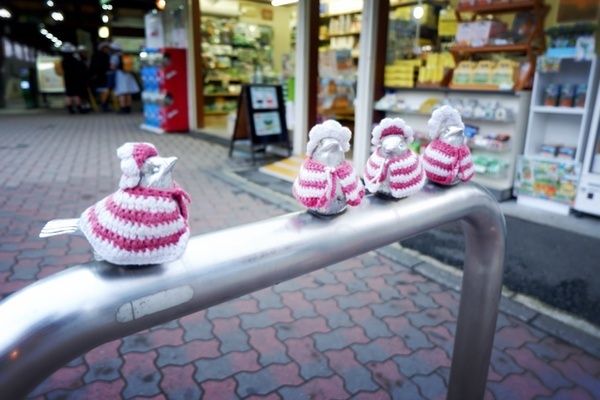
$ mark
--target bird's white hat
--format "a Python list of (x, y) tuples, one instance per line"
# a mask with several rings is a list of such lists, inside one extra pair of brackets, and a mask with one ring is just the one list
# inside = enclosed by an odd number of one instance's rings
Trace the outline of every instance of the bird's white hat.
[(413, 143), (414, 137), (414, 131), (402, 118), (385, 118), (372, 130), (372, 136), (371, 143), (376, 146), (380, 144), (382, 139), (387, 136), (395, 136), (393, 135), (403, 136), (407, 144)]
[(433, 111), (432, 115), (427, 124), (429, 136), (432, 140), (438, 138), (441, 132), (449, 126), (457, 126), (464, 130), (464, 125), (460, 113), (454, 108), (448, 105), (444, 105)]
[(351, 132), (347, 127), (343, 127), (340, 123), (334, 120), (327, 120), (322, 123), (315, 125), (309, 132), (309, 140), (307, 144), (307, 155), (312, 156), (320, 141), (326, 138), (333, 138), (339, 142), (344, 152), (346, 152), (351, 148), (349, 143), (351, 136)]

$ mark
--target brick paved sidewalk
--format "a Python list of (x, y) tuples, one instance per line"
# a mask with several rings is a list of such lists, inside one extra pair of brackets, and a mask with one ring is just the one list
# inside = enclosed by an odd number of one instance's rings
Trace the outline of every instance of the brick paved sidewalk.
[[(65, 399), (161, 399), (298, 398), (325, 399), (348, 398), (396, 399), (443, 398), (446, 390), (459, 293), (377, 253), (369, 253), (319, 271), (99, 347), (69, 363), (36, 388), (30, 398)], [(94, 115), (90, 116), (3, 116), (0, 120), (0, 296), (4, 296), (65, 267), (92, 259), (88, 244), (80, 238), (67, 236), (43, 240), (36, 238), (42, 223), (51, 218), (77, 216), (85, 207), (116, 188), (119, 172), (114, 150), (124, 141), (153, 141), (164, 155), (177, 155), (176, 179), (192, 194), (191, 223), (195, 234), (283, 214), (284, 210), (218, 178), (216, 171), (238, 166), (227, 159), (225, 148), (182, 135), (152, 136), (137, 130), (138, 116)], [(486, 399), (600, 399), (600, 360), (502, 312), (499, 317)]]

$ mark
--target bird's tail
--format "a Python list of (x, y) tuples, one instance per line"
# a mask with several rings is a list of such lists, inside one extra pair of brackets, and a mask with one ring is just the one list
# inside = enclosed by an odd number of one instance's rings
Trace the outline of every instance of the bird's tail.
[(42, 238), (65, 234), (71, 234), (79, 231), (79, 221), (78, 217), (73, 219), (57, 219), (49, 221), (42, 229), (39, 235), (40, 238)]

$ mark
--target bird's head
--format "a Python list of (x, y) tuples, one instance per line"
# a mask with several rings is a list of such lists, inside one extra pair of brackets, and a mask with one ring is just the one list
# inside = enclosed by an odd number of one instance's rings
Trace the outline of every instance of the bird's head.
[(448, 126), (441, 132), (440, 139), (444, 142), (451, 145), (456, 146), (460, 146), (465, 143), (464, 128), (460, 126)]
[(315, 150), (313, 154), (313, 158), (321, 163), (330, 167), (335, 167), (341, 164), (345, 159), (345, 153), (342, 146), (336, 139), (332, 138), (325, 138), (320, 141)]
[(164, 189), (170, 188), (173, 185), (172, 170), (177, 161), (177, 157), (167, 157), (153, 156), (146, 159), (140, 170), (141, 172), (140, 186), (145, 187)]
[(407, 143), (404, 137), (400, 135), (396, 135), (392, 136), (387, 136), (382, 139), (381, 144), (381, 148), (383, 152), (387, 157), (401, 154), (408, 149)]

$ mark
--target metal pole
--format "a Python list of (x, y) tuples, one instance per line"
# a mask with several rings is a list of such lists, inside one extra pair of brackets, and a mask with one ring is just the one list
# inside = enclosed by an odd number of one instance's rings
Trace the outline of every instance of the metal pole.
[(449, 399), (479, 399), (483, 397), (490, 357), (501, 287), (505, 240), (504, 219), (497, 203), (488, 192), (473, 183), (444, 189), (430, 185), (414, 197), (394, 202), (368, 196), (360, 206), (334, 219), (324, 220), (303, 212), (283, 216), (192, 238), (182, 259), (169, 264), (140, 268), (124, 268), (98, 262), (73, 267), (37, 282), (8, 297), (0, 305), (0, 390), (3, 398), (11, 399), (23, 397), (46, 377), (72, 359), (101, 344), (293, 278), (417, 234), (448, 222), (463, 220), (467, 245), (463, 285), (448, 394)]

